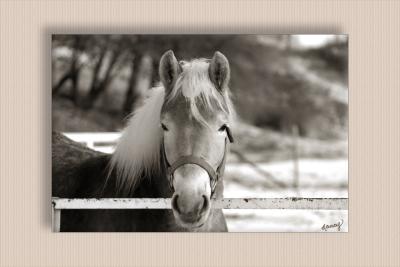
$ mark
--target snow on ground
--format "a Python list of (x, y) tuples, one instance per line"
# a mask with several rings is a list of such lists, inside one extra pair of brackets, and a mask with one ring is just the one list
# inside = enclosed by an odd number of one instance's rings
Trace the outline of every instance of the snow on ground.
[[(257, 168), (245, 163), (227, 164), (225, 172), (224, 181), (225, 188), (224, 193), (225, 197), (262, 197), (274, 197), (270, 195), (282, 195), (279, 197), (299, 196), (299, 195), (287, 195), (293, 193), (293, 190), (285, 188), (280, 190), (273, 186), (275, 181), (283, 184), (289, 186), (293, 185), (294, 165), (293, 161), (280, 161), (282, 162), (263, 163), (257, 164)], [(300, 196), (304, 197), (327, 197), (323, 194), (333, 190), (329, 195), (341, 194), (337, 191), (345, 188), (347, 192), (348, 176), (348, 163), (347, 159), (302, 159), (298, 161)]]
[[(243, 163), (227, 165), (224, 180), (224, 196), (228, 198), (260, 197), (275, 198), (297, 197), (342, 198), (348, 198), (348, 192), (347, 188), (348, 180), (348, 159), (302, 159), (299, 162), (299, 189), (273, 187), (268, 177), (272, 177), (276, 180), (287, 185), (291, 185), (293, 181), (293, 162), (289, 161), (265, 163), (257, 165), (260, 170), (255, 170), (252, 166)], [(342, 224), (339, 232), (344, 232), (348, 231), (348, 211), (310, 210), (223, 210), (227, 221), (229, 231), (234, 232), (325, 232), (322, 228), (324, 224), (329, 225), (337, 223)], [(329, 231), (339, 231), (337, 227), (327, 229)]]
[(335, 211), (321, 210), (317, 211), (307, 210), (224, 210), (229, 232), (326, 232), (322, 229), (324, 225), (332, 225), (336, 223), (342, 224), (340, 230), (336, 227), (327, 229), (327, 232), (348, 232), (348, 211)]

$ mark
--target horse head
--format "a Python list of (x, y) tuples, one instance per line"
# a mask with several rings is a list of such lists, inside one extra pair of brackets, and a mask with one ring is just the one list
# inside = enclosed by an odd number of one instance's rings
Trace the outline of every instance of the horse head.
[(162, 131), (162, 149), (170, 185), (173, 190), (172, 203), (172, 209), (177, 222), (187, 228), (196, 228), (202, 226), (208, 218), (212, 204), (210, 199), (222, 197), (222, 192), (217, 192), (221, 186), (219, 180), (223, 174), (228, 144), (233, 141), (229, 126), (232, 120), (233, 110), (229, 95), (228, 83), (230, 76), (229, 62), (222, 53), (216, 52), (211, 60), (199, 59), (178, 62), (172, 51), (167, 51), (161, 58), (159, 68), (160, 79), (165, 89), (165, 95), (160, 114), (160, 127)]

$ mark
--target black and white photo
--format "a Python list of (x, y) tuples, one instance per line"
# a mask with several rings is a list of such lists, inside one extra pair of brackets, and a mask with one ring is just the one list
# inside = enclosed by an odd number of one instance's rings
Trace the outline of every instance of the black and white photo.
[(53, 231), (71, 232), (343, 232), (348, 230), (348, 35), (146, 35), (52, 34), (51, 46), (52, 114), (52, 181)]

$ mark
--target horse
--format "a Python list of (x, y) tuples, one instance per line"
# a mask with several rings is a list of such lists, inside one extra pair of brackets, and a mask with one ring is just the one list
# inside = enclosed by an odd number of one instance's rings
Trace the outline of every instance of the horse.
[(151, 94), (138, 109), (129, 117), (113, 154), (105, 154), (81, 147), (61, 134), (53, 133), (53, 186), (53, 196), (64, 198), (171, 198), (171, 210), (62, 210), (60, 231), (67, 232), (95, 231), (110, 232), (148, 232), (188, 231), (201, 232), (222, 232), (228, 230), (222, 210), (212, 208), (213, 200), (223, 198), (223, 174), (229, 146), (233, 140), (230, 126), (235, 115), (228, 85), (230, 78), (230, 67), (227, 58), (220, 52), (216, 51), (211, 59), (202, 58), (179, 62), (171, 49), (162, 55), (159, 64), (160, 85), (149, 90)]

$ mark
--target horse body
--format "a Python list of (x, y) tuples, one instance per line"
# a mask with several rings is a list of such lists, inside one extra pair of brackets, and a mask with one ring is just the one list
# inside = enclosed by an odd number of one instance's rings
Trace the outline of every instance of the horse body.
[[(225, 89), (229, 75), (229, 69), (226, 58), (216, 53), (212, 61), (196, 61), (191, 66), (179, 67), (172, 52), (167, 52), (160, 61), (160, 75), (164, 87), (155, 89), (153, 94), (131, 119), (120, 140), (113, 155), (102, 154), (86, 148), (57, 133), (53, 133), (53, 196), (65, 198), (172, 198), (172, 210), (63, 210), (61, 217), (61, 231), (102, 231), (106, 232), (119, 231), (127, 232), (134, 231), (144, 232), (149, 231), (227, 231), (225, 219), (221, 210), (211, 208), (211, 197), (219, 199), (223, 197), (223, 182), (222, 177), (212, 181), (211, 173), (225, 163), (227, 139), (225, 132), (231, 106)], [(168, 176), (166, 162), (177, 160), (190, 157), (191, 161), (182, 163)], [(215, 191), (211, 183), (216, 182)], [(201, 162), (196, 165), (192, 162)]]
[[(116, 198), (121, 197), (144, 198), (169, 198), (172, 194), (164, 175), (147, 177), (151, 179), (143, 178), (135, 191), (128, 195), (117, 193), (115, 186), (115, 173), (108, 177), (108, 167), (111, 156), (90, 150), (58, 133), (53, 132), (53, 139), (53, 159), (53, 195), (62, 198)], [(61, 217), (61, 231), (66, 232), (147, 232), (189, 231), (176, 223), (171, 210), (63, 210)], [(195, 231), (227, 231), (226, 224), (221, 210), (214, 210), (207, 223)], [(80, 162), (82, 158), (86, 160), (82, 163)], [(218, 195), (223, 192), (220, 188)]]

